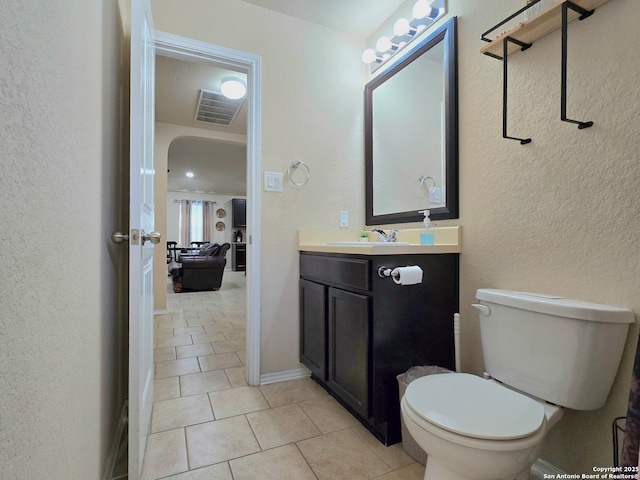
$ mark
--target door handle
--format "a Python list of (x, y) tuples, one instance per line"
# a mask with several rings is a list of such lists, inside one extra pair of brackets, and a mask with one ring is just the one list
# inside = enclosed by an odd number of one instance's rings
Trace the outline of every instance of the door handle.
[[(137, 245), (139, 238), (141, 238), (143, 246), (146, 241), (150, 241), (152, 244), (156, 244), (160, 243), (161, 239), (161, 233), (156, 231), (146, 234), (142, 229), (139, 236), (138, 230), (132, 230), (132, 236), (131, 238), (132, 244)], [(111, 238), (113, 242), (119, 244), (130, 240), (130, 236), (120, 231), (116, 231), (112, 233)]]
[(141, 230), (141, 234), (142, 244), (143, 246), (146, 241), (149, 241), (153, 244), (159, 244), (161, 240), (161, 233), (157, 231), (154, 231), (148, 234), (143, 231), (145, 230)]
[(116, 231), (112, 233), (111, 238), (114, 243), (119, 244), (129, 240), (129, 236), (128, 234), (124, 234), (120, 231)]

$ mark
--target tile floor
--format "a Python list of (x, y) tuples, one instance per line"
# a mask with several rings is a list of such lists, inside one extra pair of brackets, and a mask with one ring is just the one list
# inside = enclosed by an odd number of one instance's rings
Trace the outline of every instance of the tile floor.
[(205, 480), (354, 480), (365, 479), (388, 480), (421, 480), (425, 469), (402, 450), (400, 444), (385, 448), (337, 402), (309, 378), (254, 387), (248, 386), (245, 377), (245, 275), (241, 272), (226, 272), (220, 291), (175, 294), (169, 289), (168, 304), (169, 314), (155, 317), (156, 334), (154, 400), (151, 433), (148, 440), (142, 479)]

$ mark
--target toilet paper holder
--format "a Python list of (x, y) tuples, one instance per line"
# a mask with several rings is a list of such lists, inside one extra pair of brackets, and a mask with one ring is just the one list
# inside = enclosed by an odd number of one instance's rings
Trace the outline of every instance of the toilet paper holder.
[(381, 278), (389, 277), (398, 278), (400, 274), (394, 272), (395, 269), (389, 268), (385, 266), (380, 266), (377, 270), (378, 276)]

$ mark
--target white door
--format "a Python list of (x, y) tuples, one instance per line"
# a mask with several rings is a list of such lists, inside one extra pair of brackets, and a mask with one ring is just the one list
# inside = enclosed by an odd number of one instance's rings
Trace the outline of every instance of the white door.
[(153, 269), (154, 244), (159, 242), (159, 235), (154, 232), (154, 168), (153, 159), (154, 131), (154, 116), (155, 52), (151, 11), (148, 0), (133, 0), (131, 4), (130, 150), (129, 289), (129, 421), (128, 426), (129, 480), (138, 480), (142, 469), (145, 447), (150, 430), (153, 390)]

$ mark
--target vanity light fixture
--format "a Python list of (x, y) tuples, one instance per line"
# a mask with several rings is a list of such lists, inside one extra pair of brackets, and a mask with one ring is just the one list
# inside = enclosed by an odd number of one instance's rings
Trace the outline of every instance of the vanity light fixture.
[(405, 18), (399, 18), (395, 23), (393, 29), (395, 36), (409, 36), (413, 37), (418, 31), (418, 29), (411, 26), (410, 22)]
[(437, 14), (437, 10), (431, 7), (431, 3), (427, 0), (418, 0), (414, 5), (412, 11), (414, 18), (418, 19), (422, 19), (427, 17), (431, 18), (435, 18)]
[(366, 49), (365, 49), (362, 55), (362, 61), (366, 64), (370, 64), (374, 62), (379, 63), (383, 62), (383, 57), (378, 55), (374, 49), (370, 48)]
[(399, 45), (394, 43), (386, 36), (381, 36), (376, 43), (376, 48), (380, 53), (384, 53), (390, 51), (396, 51), (399, 47)]
[(375, 48), (367, 48), (362, 55), (362, 61), (366, 64), (373, 64), (375, 69), (375, 65), (380, 65), (386, 61), (407, 45), (423, 31), (443, 16), (446, 12), (445, 4), (444, 0), (417, 0), (412, 9), (412, 19), (400, 18), (393, 24), (393, 31), (394, 37), (382, 36), (376, 42)]
[(246, 85), (244, 81), (236, 77), (226, 77), (223, 81), (221, 87), (221, 93), (226, 97), (230, 99), (236, 100), (242, 98), (246, 95)]

